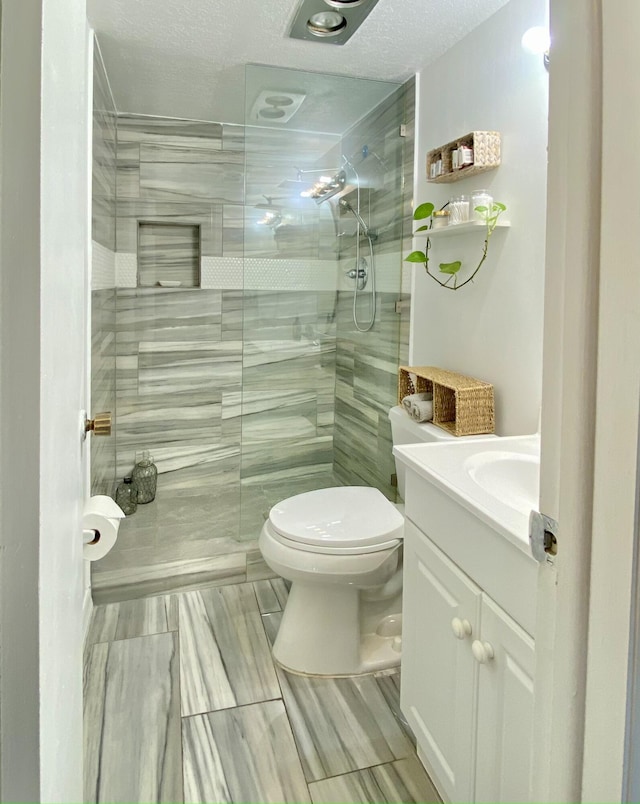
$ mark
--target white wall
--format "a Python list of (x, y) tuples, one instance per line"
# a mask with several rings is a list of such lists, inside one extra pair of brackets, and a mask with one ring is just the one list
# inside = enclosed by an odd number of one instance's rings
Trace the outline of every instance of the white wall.
[[(523, 51), (520, 41), (523, 33), (532, 26), (547, 24), (547, 0), (513, 0), (420, 74), (418, 108), (416, 204), (428, 200), (440, 207), (449, 197), (485, 187), (509, 208), (505, 215), (512, 223), (512, 229), (493, 233), (488, 259), (473, 282), (457, 292), (445, 291), (426, 275), (422, 264), (414, 267), (414, 303), (412, 315), (411, 362), (415, 365), (435, 365), (468, 374), (495, 384), (497, 433), (505, 436), (536, 431), (541, 399), (543, 289), (546, 197), (546, 163), (548, 76), (541, 59)], [(473, 130), (498, 130), (503, 134), (502, 164), (497, 170), (450, 184), (426, 183), (425, 166), (427, 151)], [(432, 243), (430, 267), (437, 272), (438, 263), (458, 259), (475, 267), (481, 255), (482, 237), (458, 237)], [(424, 237), (415, 238), (415, 248), (424, 248)]]
[(80, 439), (80, 411), (86, 404), (85, 376), (88, 224), (87, 131), (87, 32), (84, 0), (4, 0), (2, 55), (2, 305), (1, 316), (2, 375), (0, 476), (3, 494), (0, 536), (3, 548), (1, 625), (2, 661), (0, 685), (2, 776), (2, 801), (82, 801), (82, 623), (83, 569), (80, 520), (86, 482), (86, 455)]

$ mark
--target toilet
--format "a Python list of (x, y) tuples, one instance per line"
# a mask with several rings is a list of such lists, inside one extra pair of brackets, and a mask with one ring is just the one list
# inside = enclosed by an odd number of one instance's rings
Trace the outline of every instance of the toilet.
[[(374, 487), (344, 486), (311, 491), (283, 500), (272, 508), (259, 537), (259, 547), (268, 566), (292, 584), (273, 651), (275, 660), (288, 671), (304, 674), (340, 676), (369, 673), (397, 666), (401, 661), (402, 549), (404, 518), (396, 506)], [(430, 423), (417, 424), (402, 407), (396, 406), (389, 411), (394, 445), (423, 442), (442, 442), (455, 437)], [(404, 499), (404, 468), (397, 464), (399, 493)]]

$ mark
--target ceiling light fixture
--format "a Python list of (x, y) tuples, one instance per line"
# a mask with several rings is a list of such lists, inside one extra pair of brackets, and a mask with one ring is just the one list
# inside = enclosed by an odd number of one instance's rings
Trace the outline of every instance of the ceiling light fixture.
[(288, 35), (293, 38), (339, 45), (345, 44), (355, 32), (375, 6), (378, 0), (301, 0)]
[(542, 55), (544, 64), (548, 71), (550, 58), (549, 54), (550, 46), (550, 35), (547, 28), (540, 26), (536, 26), (526, 30), (521, 39), (521, 44), (524, 50), (534, 55)]
[(354, 8), (363, 4), (367, 0), (323, 0), (326, 4), (333, 8), (341, 9), (346, 8)]
[(321, 11), (311, 15), (307, 23), (307, 28), (313, 35), (321, 37), (336, 36), (347, 26), (347, 22), (344, 16), (336, 11)]

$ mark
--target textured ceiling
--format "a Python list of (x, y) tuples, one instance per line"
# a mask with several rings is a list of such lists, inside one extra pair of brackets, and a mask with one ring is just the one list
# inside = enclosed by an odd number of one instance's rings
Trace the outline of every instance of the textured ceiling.
[[(97, 34), (119, 111), (145, 114), (244, 123), (244, 76), (246, 64), (259, 64), (380, 81), (402, 82), (432, 61), (505, 4), (508, 0), (380, 0), (347, 45), (339, 46), (289, 39), (287, 33), (299, 0), (111, 0), (88, 0), (89, 19)], [(310, 127), (340, 133), (373, 106), (381, 88), (373, 84), (349, 89), (341, 82), (335, 82), (335, 90), (311, 76), (288, 75), (289, 85), (255, 87), (256, 96), (260, 89), (302, 88), (308, 98), (288, 126), (299, 128)], [(314, 106), (314, 92), (324, 88), (322, 103), (323, 126), (304, 120), (303, 109)]]

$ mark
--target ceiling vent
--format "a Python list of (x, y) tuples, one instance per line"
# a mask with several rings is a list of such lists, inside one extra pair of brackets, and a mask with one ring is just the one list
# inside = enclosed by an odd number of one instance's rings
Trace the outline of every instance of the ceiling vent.
[(295, 93), (277, 90), (262, 90), (258, 96), (251, 109), (249, 120), (253, 123), (285, 123), (289, 121), (300, 107), (306, 97), (305, 93)]
[(293, 21), (289, 36), (293, 38), (339, 45), (345, 44), (364, 21), (379, 0), (302, 0)]

